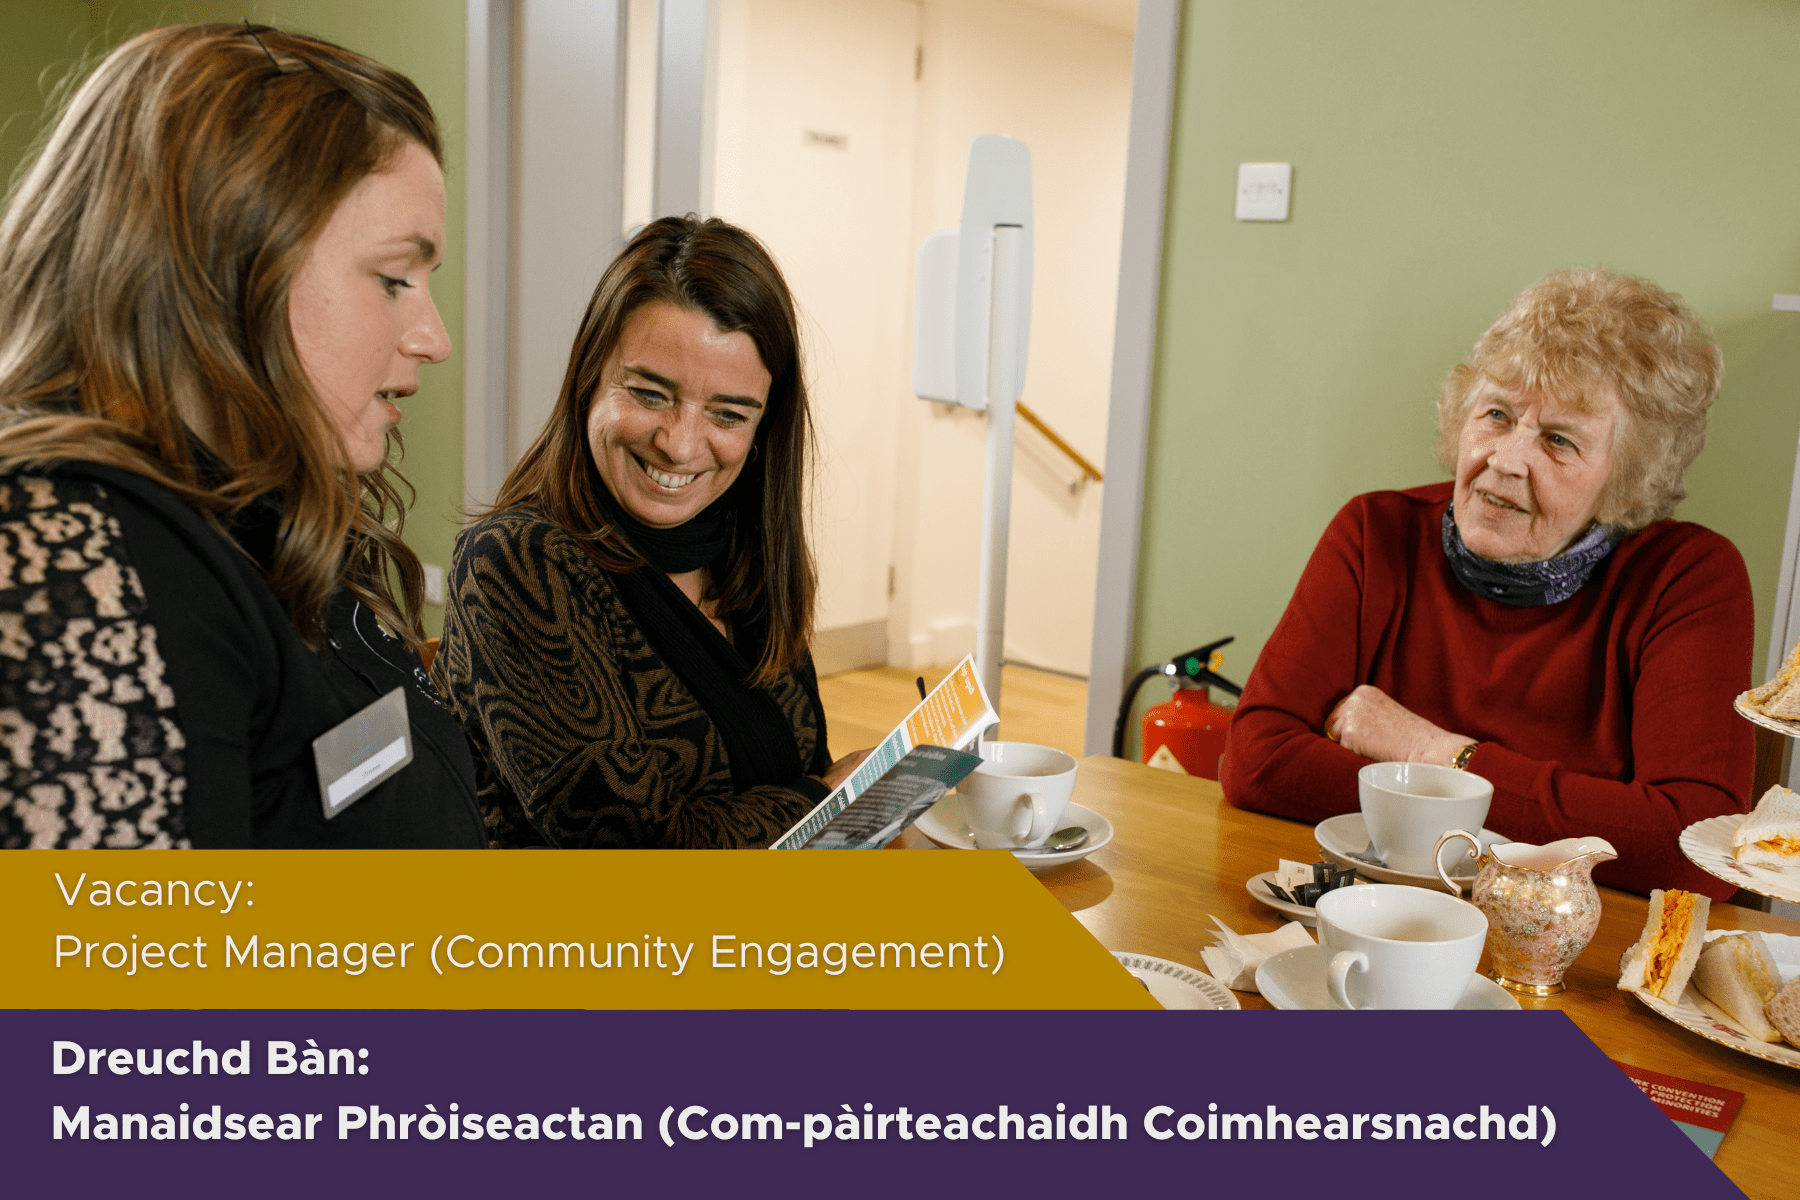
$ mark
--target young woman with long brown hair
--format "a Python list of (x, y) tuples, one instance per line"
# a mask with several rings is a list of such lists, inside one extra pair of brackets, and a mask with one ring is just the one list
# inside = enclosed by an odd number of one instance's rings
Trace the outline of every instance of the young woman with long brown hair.
[(490, 839), (495, 846), (756, 847), (779, 836), (853, 769), (861, 753), (832, 764), (809, 650), (816, 579), (803, 513), (810, 420), (793, 302), (776, 266), (754, 237), (724, 222), (687, 217), (659, 219), (642, 230), (603, 274), (586, 311), (551, 420), (505, 481), (493, 510), (459, 537), (435, 678), (462, 719), (474, 748)]
[[(72, 94), (0, 217), (0, 739), (0, 840), (7, 846), (475, 846), (483, 843), (467, 744), (419, 669), (421, 566), (399, 537), (403, 482), (390, 463), (389, 436), (422, 365), (443, 360), (451, 348), (427, 288), (445, 242), (441, 139), (428, 101), (404, 76), (332, 44), (261, 27), (211, 25), (156, 28), (115, 49)], [(349, 745), (346, 776), (312, 743), (331, 731), (392, 738), (374, 760)]]

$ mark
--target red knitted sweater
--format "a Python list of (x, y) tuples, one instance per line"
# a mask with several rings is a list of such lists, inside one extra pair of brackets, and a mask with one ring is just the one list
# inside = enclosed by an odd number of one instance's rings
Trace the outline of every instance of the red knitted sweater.
[(1716, 814), (1746, 811), (1753, 764), (1753, 729), (1732, 710), (1732, 698), (1750, 685), (1754, 605), (1742, 557), (1727, 539), (1697, 525), (1666, 519), (1622, 540), (1577, 595), (1557, 605), (1514, 609), (1474, 596), (1455, 580), (1442, 553), (1440, 523), (1453, 487), (1447, 483), (1356, 497), (1337, 514), (1314, 551), (1290, 603), (1255, 664), (1229, 731), (1220, 780), (1231, 804), (1312, 822), (1359, 809), (1356, 772), (1369, 761), (1320, 735), (1327, 714), (1353, 687), (1369, 683), (1433, 723), (1481, 742), (1468, 767), (1496, 787), (1487, 827), (1516, 840), (1540, 844), (1571, 836), (1598, 835), (1612, 842), (1620, 858), (1595, 870), (1596, 881), (1641, 892), (1675, 886), (1725, 900), (1735, 888), (1687, 863), (1676, 842), (1683, 827)]

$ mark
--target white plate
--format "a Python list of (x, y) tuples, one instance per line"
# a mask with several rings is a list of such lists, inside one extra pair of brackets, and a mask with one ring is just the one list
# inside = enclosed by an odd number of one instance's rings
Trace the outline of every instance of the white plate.
[[(1372, 882), (1399, 884), (1442, 889), (1443, 883), (1438, 877), (1393, 870), (1352, 856), (1358, 854), (1373, 854), (1362, 814), (1358, 812), (1328, 818), (1315, 827), (1315, 837), (1326, 859), (1342, 866), (1354, 867), (1362, 877)], [(1466, 891), (1472, 887), (1477, 869), (1475, 862), (1467, 857), (1468, 844), (1459, 840), (1444, 848), (1440, 861), (1450, 863), (1452, 878)], [(1483, 852), (1495, 844), (1502, 844), (1511, 840), (1483, 827), (1478, 833)]]
[(1135, 977), (1142, 981), (1152, 995), (1165, 1009), (1202, 1010), (1238, 1010), (1241, 1006), (1235, 995), (1216, 979), (1191, 967), (1150, 956), (1114, 952), (1114, 956)]
[[(1078, 825), (1087, 829), (1090, 835), (1085, 843), (1072, 850), (1047, 853), (1042, 851), (1014, 850), (1014, 855), (1028, 868), (1035, 871), (1079, 861), (1106, 845), (1115, 834), (1111, 823), (1102, 815), (1078, 804), (1069, 803), (1058, 827)], [(916, 827), (936, 844), (951, 849), (978, 849), (965, 820), (960, 799), (956, 794), (945, 796), (917, 819)]]
[[(1750, 1055), (1800, 1069), (1800, 1050), (1786, 1042), (1770, 1043), (1751, 1037), (1728, 1015), (1705, 999), (1691, 983), (1675, 1003), (1653, 997), (1640, 989), (1633, 992), (1640, 1000), (1660, 1015), (1708, 1039)], [(1763, 932), (1762, 937), (1780, 971), (1783, 984), (1800, 976), (1800, 937)], [(1710, 930), (1705, 937), (1709, 943), (1728, 932), (1723, 930)]]
[[(1326, 988), (1325, 971), (1327, 960), (1323, 948), (1315, 945), (1295, 948), (1273, 955), (1258, 967), (1256, 974), (1257, 990), (1277, 1009), (1336, 1010)], [(1455, 1007), (1456, 1011), (1519, 1010), (1521, 1006), (1511, 994), (1494, 982), (1478, 974), (1473, 976)]]
[(1785, 720), (1768, 716), (1749, 707), (1745, 702), (1748, 692), (1739, 695), (1734, 701), (1734, 708), (1737, 713), (1754, 724), (1789, 737), (1800, 738), (1800, 722)]
[(1762, 895), (1793, 902), (1800, 902), (1800, 869), (1782, 870), (1763, 866), (1742, 864), (1734, 857), (1732, 838), (1747, 814), (1727, 814), (1698, 822), (1684, 829), (1679, 839), (1680, 847), (1688, 859), (1703, 870), (1736, 886)]
[[(1266, 885), (1277, 881), (1278, 871), (1267, 871), (1252, 877), (1246, 881), (1246, 888), (1252, 898), (1300, 923), (1309, 928), (1316, 928), (1317, 914), (1314, 908), (1280, 900), (1270, 893)], [(1362, 883), (1359, 878), (1352, 883)]]

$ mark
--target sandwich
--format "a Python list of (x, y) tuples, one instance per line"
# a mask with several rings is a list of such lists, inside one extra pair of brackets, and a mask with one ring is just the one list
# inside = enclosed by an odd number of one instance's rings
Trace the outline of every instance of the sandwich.
[(1710, 910), (1710, 900), (1705, 896), (1679, 890), (1656, 890), (1651, 893), (1647, 918), (1639, 939), (1626, 953), (1621, 963), (1620, 989), (1641, 991), (1673, 1003), (1680, 999), (1704, 946), (1704, 937)]
[(1774, 718), (1788, 720), (1800, 720), (1800, 644), (1798, 642), (1777, 675), (1768, 682), (1745, 693), (1743, 699), (1746, 706)]
[(1781, 868), (1800, 867), (1800, 796), (1780, 785), (1774, 785), (1766, 792), (1753, 810), (1739, 825), (1733, 836), (1733, 855), (1742, 864)]
[(1760, 935), (1754, 932), (1730, 934), (1716, 938), (1701, 952), (1692, 975), (1692, 985), (1712, 1003), (1730, 1015), (1748, 1035), (1766, 1042), (1779, 1042), (1783, 1036), (1765, 1016), (1765, 1007), (1781, 989), (1779, 971)]
[(1765, 1006), (1765, 1017), (1787, 1041), (1800, 1049), (1800, 977), (1784, 985)]

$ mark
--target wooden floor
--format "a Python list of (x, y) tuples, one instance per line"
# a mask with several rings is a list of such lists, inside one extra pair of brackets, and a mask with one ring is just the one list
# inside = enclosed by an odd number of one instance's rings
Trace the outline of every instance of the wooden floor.
[[(919, 701), (915, 680), (922, 674), (928, 687), (934, 685), (950, 668), (938, 667), (921, 671), (884, 667), (846, 672), (822, 678), (818, 683), (826, 714), (830, 750), (838, 756), (877, 744)], [(1049, 745), (1081, 758), (1086, 704), (1086, 681), (1009, 664), (1003, 668), (1000, 739)]]

